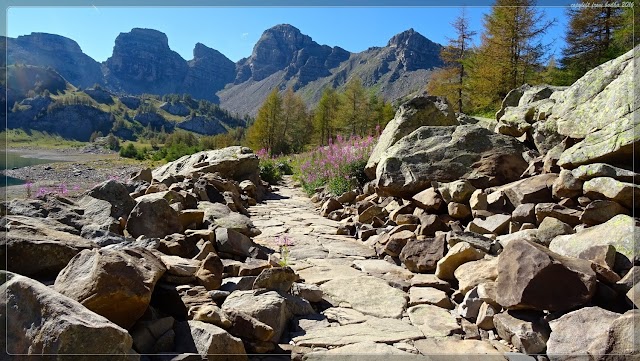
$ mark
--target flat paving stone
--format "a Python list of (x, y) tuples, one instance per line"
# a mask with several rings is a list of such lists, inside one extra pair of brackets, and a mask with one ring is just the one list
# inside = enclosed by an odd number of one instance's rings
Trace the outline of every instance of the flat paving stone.
[(412, 340), (419, 339), (424, 337), (422, 333), (417, 327), (413, 326), (408, 323), (401, 320), (390, 318), (370, 318), (363, 323), (312, 330), (306, 334), (301, 336), (296, 337), (292, 340), (297, 346), (316, 347), (328, 347), (341, 346), (363, 342), (390, 343), (406, 340)]
[(366, 276), (338, 279), (333, 279), (324, 283), (320, 287), (325, 295), (325, 297), (337, 303), (345, 302), (351, 305), (353, 309), (360, 311), (364, 314), (382, 318), (400, 318), (407, 304), (406, 293), (396, 288), (392, 287), (385, 281), (375, 277)]

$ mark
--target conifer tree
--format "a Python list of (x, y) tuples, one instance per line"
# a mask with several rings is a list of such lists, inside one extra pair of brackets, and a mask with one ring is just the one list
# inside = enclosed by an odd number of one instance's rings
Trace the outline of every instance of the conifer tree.
[(534, 0), (497, 0), (490, 13), (484, 16), (484, 29), (481, 39), (481, 44), (471, 62), (470, 77), (470, 85), (474, 89), (473, 98), (476, 108), (485, 109), (496, 108), (499, 103), (509, 91), (532, 80), (541, 66), (543, 56), (548, 46), (542, 43), (540, 38), (553, 24), (556, 20), (547, 20), (545, 13), (535, 8)]
[(442, 49), (440, 55), (445, 67), (433, 74), (427, 87), (428, 93), (447, 97), (450, 102), (456, 105), (456, 111), (463, 112), (464, 100), (467, 96), (465, 88), (467, 80), (467, 75), (465, 67), (466, 60), (469, 56), (472, 43), (472, 37), (476, 35), (476, 32), (470, 29), (465, 9), (463, 7), (460, 15), (452, 24), (457, 37), (449, 39), (449, 44)]
[(336, 135), (336, 129), (338, 116), (338, 112), (340, 105), (340, 100), (338, 95), (333, 88), (327, 87), (323, 92), (322, 96), (315, 110), (313, 119), (314, 123), (314, 130), (318, 138), (319, 144), (322, 146), (327, 145), (332, 138)]
[[(619, 44), (614, 41), (614, 34), (623, 28), (624, 18), (623, 8), (617, 7), (607, 7), (577, 6), (568, 8), (569, 25), (566, 35), (567, 46), (563, 49), (563, 56), (562, 63), (569, 71), (573, 80), (577, 80), (589, 70), (624, 53)], [(627, 39), (621, 34), (619, 42), (623, 44)], [(589, 1), (581, 0), (579, 5), (589, 5)]]
[(313, 130), (305, 104), (301, 97), (295, 94), (291, 88), (288, 88), (283, 97), (282, 127), (281, 131), (280, 146), (278, 147), (283, 153), (296, 152), (301, 151), (308, 142)]
[(283, 109), (282, 106), (282, 99), (276, 87), (268, 96), (258, 112), (255, 123), (248, 129), (248, 140), (250, 145), (256, 150), (263, 148), (271, 150), (271, 154), (279, 154), (281, 149), (276, 149), (277, 142), (280, 135)]
[(353, 77), (347, 84), (342, 97), (343, 99), (342, 105), (340, 111), (340, 117), (343, 129), (352, 135), (358, 134), (363, 135), (366, 131), (366, 122), (365, 115), (367, 99), (362, 83), (361, 79), (357, 77)]

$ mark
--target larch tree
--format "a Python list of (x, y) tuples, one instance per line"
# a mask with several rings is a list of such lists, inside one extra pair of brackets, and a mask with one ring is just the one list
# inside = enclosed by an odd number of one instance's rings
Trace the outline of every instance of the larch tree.
[(451, 25), (452, 25), (456, 34), (456, 38), (449, 38), (449, 43), (441, 51), (440, 56), (445, 65), (443, 68), (434, 73), (427, 86), (427, 92), (430, 94), (444, 96), (448, 98), (451, 103), (456, 104), (458, 112), (462, 112), (464, 107), (464, 102), (467, 97), (465, 87), (467, 80), (467, 74), (465, 66), (470, 53), (473, 37), (477, 33), (471, 30), (465, 8), (462, 8), (461, 13)]
[(338, 117), (338, 113), (340, 106), (340, 99), (337, 93), (333, 88), (327, 87), (323, 92), (322, 96), (315, 110), (313, 119), (314, 125), (314, 130), (318, 137), (319, 144), (323, 146), (328, 144), (330, 139), (332, 139), (336, 134), (337, 121)]
[(288, 88), (283, 97), (282, 127), (280, 141), (284, 143), (279, 148), (285, 153), (301, 151), (308, 142), (313, 130), (305, 103), (300, 96), (295, 94), (291, 88)]
[[(593, 7), (585, 0), (581, 0), (578, 5), (586, 5), (571, 7), (566, 11), (569, 18), (569, 25), (566, 35), (566, 46), (563, 50), (562, 64), (570, 73), (573, 80), (578, 79), (589, 70), (601, 64), (618, 56), (623, 52), (614, 40), (614, 34), (622, 29), (625, 21), (623, 7)], [(629, 39), (620, 40), (623, 42)]]
[(279, 139), (282, 126), (283, 102), (277, 88), (274, 88), (268, 96), (259, 110), (254, 124), (249, 128), (247, 136), (250, 145), (256, 150), (262, 148), (269, 149), (272, 154), (279, 154), (281, 149), (277, 149)]
[(340, 117), (342, 125), (344, 131), (354, 135), (358, 134), (363, 135), (366, 130), (366, 122), (365, 115), (367, 103), (366, 93), (363, 87), (361, 79), (357, 77), (353, 77), (347, 84), (342, 97), (343, 99), (340, 111)]
[(481, 39), (481, 43), (473, 59), (470, 74), (471, 85), (474, 90), (474, 101), (476, 108), (485, 109), (495, 108), (507, 93), (511, 90), (530, 81), (535, 77), (535, 73), (541, 68), (542, 59), (548, 46), (542, 43), (540, 38), (554, 24), (555, 20), (547, 20), (545, 13), (535, 8), (534, 0), (497, 0), (490, 13), (484, 16), (484, 29)]

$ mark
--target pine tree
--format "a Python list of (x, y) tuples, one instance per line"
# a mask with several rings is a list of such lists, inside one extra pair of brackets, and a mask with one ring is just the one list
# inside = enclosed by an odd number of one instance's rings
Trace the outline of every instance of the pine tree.
[[(614, 41), (614, 34), (623, 28), (623, 8), (617, 7), (602, 7), (580, 6), (568, 8), (567, 14), (570, 20), (566, 36), (567, 47), (563, 49), (562, 63), (570, 72), (573, 80), (577, 80), (589, 70), (623, 53)], [(580, 4), (588, 5), (586, 0), (582, 0)]]
[(329, 142), (336, 134), (336, 130), (338, 115), (338, 111), (340, 107), (340, 100), (338, 95), (333, 88), (325, 88), (321, 98), (316, 108), (313, 119), (314, 121), (314, 130), (319, 141), (319, 144), (323, 146), (329, 143)]
[(250, 145), (256, 150), (261, 148), (270, 149), (272, 155), (281, 153), (276, 147), (280, 133), (283, 111), (282, 104), (282, 100), (276, 87), (268, 96), (258, 112), (255, 122), (248, 131), (248, 140)]
[(447, 97), (452, 104), (457, 104), (457, 112), (462, 112), (466, 96), (465, 85), (467, 81), (467, 76), (465, 65), (470, 53), (472, 41), (472, 37), (476, 35), (475, 31), (470, 30), (466, 13), (465, 8), (462, 8), (460, 16), (451, 24), (453, 27), (457, 37), (449, 40), (449, 44), (442, 49), (440, 56), (445, 64), (444, 68), (436, 72), (432, 77), (427, 87), (428, 93)]
[(543, 56), (548, 46), (541, 42), (540, 37), (554, 24), (555, 20), (545, 20), (545, 12), (536, 10), (534, 0), (497, 0), (490, 14), (484, 16), (484, 31), (481, 37), (481, 44), (478, 50), (470, 59), (470, 85), (473, 90), (473, 101), (476, 108), (484, 109), (495, 108), (510, 90), (528, 82), (535, 76), (535, 72), (540, 68)]

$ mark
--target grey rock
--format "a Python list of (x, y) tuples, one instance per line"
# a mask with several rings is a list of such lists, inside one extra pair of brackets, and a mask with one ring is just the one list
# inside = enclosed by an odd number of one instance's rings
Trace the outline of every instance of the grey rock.
[(512, 137), (496, 134), (486, 129), (471, 125), (454, 127), (445, 127), (423, 126), (404, 137), (384, 152), (376, 169), (377, 187), (391, 195), (410, 196), (429, 187), (432, 181), (447, 182), (462, 179), (470, 180), (477, 187), (483, 187), (506, 183), (518, 179), (528, 165), (522, 158), (523, 145)]
[(0, 344), (8, 353), (34, 356), (46, 354), (90, 354), (107, 355), (114, 360), (139, 360), (139, 356), (131, 350), (133, 340), (126, 330), (95, 313), (90, 311), (78, 302), (60, 294), (48, 287), (32, 279), (8, 272), (1, 271), (0, 276), (3, 280), (0, 296), (0, 304), (3, 310), (9, 309), (13, 312), (0, 312), (0, 321), (7, 326), (0, 329)]

